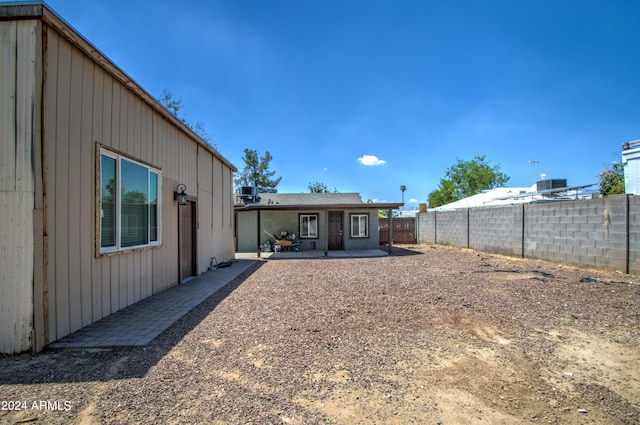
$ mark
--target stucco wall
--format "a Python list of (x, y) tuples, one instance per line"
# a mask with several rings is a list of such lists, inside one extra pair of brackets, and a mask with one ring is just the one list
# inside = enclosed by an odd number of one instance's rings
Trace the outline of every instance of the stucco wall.
[[(379, 219), (377, 211), (365, 210), (349, 210), (345, 212), (344, 219), (345, 233), (344, 244), (345, 250), (362, 250), (379, 249)], [(351, 224), (350, 219), (350, 214), (367, 214), (369, 217), (369, 238), (352, 238), (350, 234), (350, 228)]]
[[(308, 210), (262, 210), (260, 214), (261, 228), (259, 238), (261, 244), (274, 239), (268, 234), (276, 236), (285, 231), (296, 235), (298, 244), (296, 248), (303, 251), (312, 250), (323, 250), (325, 246), (325, 235), (327, 211), (310, 209)], [(354, 209), (343, 211), (343, 250), (379, 249), (379, 220), (377, 211)], [(255, 210), (237, 211), (237, 252), (252, 252), (256, 250), (257, 214)], [(367, 214), (369, 218), (369, 238), (351, 238), (350, 233), (350, 214)], [(300, 214), (318, 214), (318, 238), (300, 238), (299, 219)]]
[[(325, 222), (326, 212), (320, 211), (310, 209), (305, 211), (297, 211), (277, 210), (261, 211), (261, 228), (260, 243), (263, 244), (268, 241), (274, 240), (266, 232), (276, 236), (285, 231), (296, 234), (299, 244), (297, 248), (304, 251), (319, 249), (324, 249), (325, 237)], [(318, 214), (318, 238), (300, 238), (299, 219), (299, 214)]]

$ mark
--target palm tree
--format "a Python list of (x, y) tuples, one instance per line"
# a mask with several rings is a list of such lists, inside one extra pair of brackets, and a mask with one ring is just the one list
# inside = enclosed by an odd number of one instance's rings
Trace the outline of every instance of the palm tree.
[[(402, 203), (404, 204), (404, 193), (406, 190), (406, 186), (401, 184), (400, 189), (402, 193)], [(404, 208), (404, 207), (403, 205), (403, 210)]]

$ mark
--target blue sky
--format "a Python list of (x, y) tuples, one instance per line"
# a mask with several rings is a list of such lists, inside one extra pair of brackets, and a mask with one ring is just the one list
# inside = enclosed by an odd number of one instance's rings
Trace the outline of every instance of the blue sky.
[(480, 154), (510, 177), (509, 186), (530, 186), (542, 172), (549, 178), (567, 178), (569, 185), (596, 183), (598, 173), (620, 157), (622, 143), (640, 138), (640, 1), (544, 0), (440, 0), (220, 0), (192, 1), (48, 0), (47, 4), (155, 98), (166, 88), (183, 101), (183, 115), (191, 122), (201, 121), (219, 151), (240, 169), (244, 147), (273, 154), (272, 168), (282, 178), (278, 192), (307, 192), (308, 183), (318, 181), (341, 192), (359, 192), (364, 200), (401, 201), (400, 185), (406, 185), (406, 209), (424, 201), (456, 159), (469, 160)]

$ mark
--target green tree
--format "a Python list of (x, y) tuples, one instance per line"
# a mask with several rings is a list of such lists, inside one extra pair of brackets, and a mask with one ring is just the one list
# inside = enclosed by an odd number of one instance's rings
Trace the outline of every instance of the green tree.
[(458, 159), (456, 163), (450, 167), (445, 172), (445, 177), (440, 180), (439, 187), (429, 194), (427, 201), (429, 208), (433, 208), (443, 205), (480, 193), (481, 191), (503, 186), (510, 178), (500, 171), (499, 165), (491, 166), (485, 159), (485, 155), (480, 156), (475, 156), (471, 161), (465, 161)]
[(319, 182), (315, 182), (313, 183), (309, 183), (308, 188), (311, 194), (312, 193), (338, 193), (338, 191), (335, 187), (333, 190), (328, 189), (327, 185), (323, 183)]
[(621, 194), (625, 194), (624, 167), (622, 163), (614, 163), (610, 169), (608, 168), (604, 170), (599, 174), (600, 192), (601, 196), (605, 197), (610, 195)]
[(211, 135), (207, 133), (202, 122), (198, 121), (194, 124), (189, 121), (184, 117), (179, 114), (183, 108), (182, 99), (175, 99), (172, 93), (167, 89), (163, 89), (161, 96), (157, 100), (174, 116), (188, 128), (209, 144), (212, 145), (211, 140), (212, 139)]
[(234, 181), (236, 187), (245, 186), (256, 186), (259, 192), (268, 193), (277, 193), (276, 187), (283, 177), (272, 179), (276, 172), (269, 170), (271, 160), (273, 159), (268, 150), (262, 157), (259, 157), (257, 151), (245, 148), (243, 160), (245, 164), (244, 168), (236, 174)]
[(454, 194), (454, 187), (453, 183), (449, 180), (445, 179), (441, 179), (438, 189), (433, 191), (429, 194), (427, 199), (428, 207), (433, 208), (438, 206), (447, 204), (453, 202), (457, 200)]

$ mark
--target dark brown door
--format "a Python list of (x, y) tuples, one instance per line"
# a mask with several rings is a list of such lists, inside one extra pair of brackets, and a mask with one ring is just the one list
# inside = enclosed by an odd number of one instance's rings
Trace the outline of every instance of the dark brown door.
[(195, 275), (195, 202), (187, 202), (187, 205), (179, 205), (179, 222), (180, 276), (180, 280), (183, 281)]
[(329, 212), (329, 235), (328, 249), (333, 250), (343, 250), (343, 212)]

